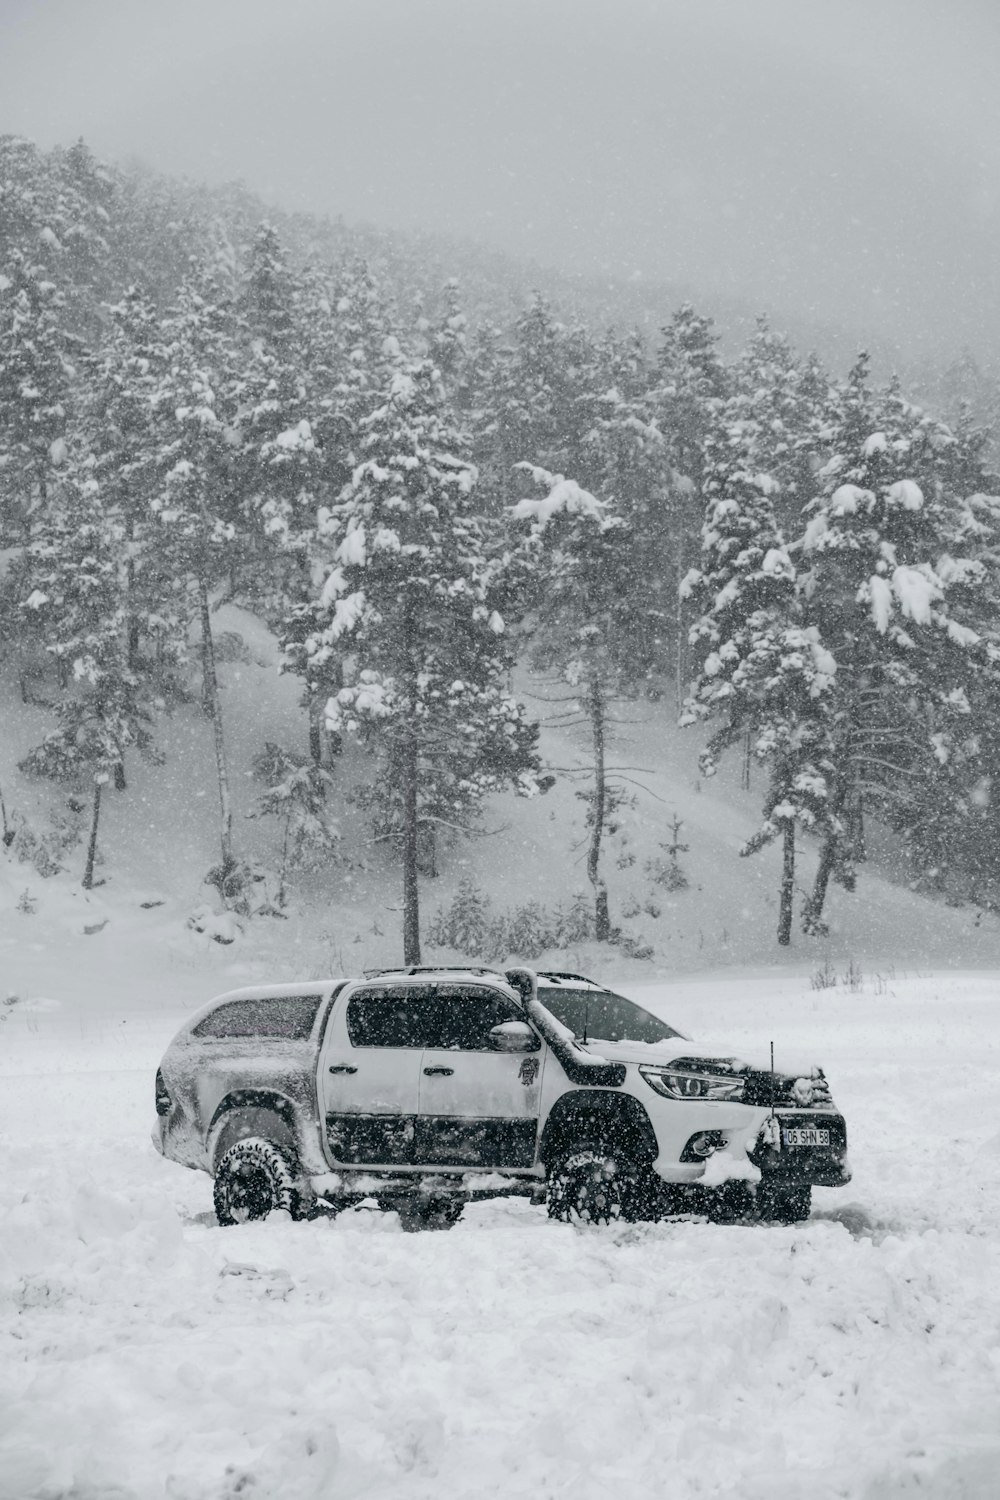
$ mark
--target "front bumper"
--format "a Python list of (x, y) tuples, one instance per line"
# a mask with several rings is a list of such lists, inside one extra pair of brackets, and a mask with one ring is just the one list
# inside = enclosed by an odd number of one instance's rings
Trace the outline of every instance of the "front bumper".
[[(774, 1116), (776, 1130), (769, 1130), (767, 1119), (762, 1126), (754, 1147), (747, 1152), (750, 1162), (770, 1181), (784, 1185), (840, 1186), (852, 1180), (847, 1151), (847, 1132), (843, 1116), (833, 1113), (777, 1111)], [(790, 1146), (785, 1143), (785, 1130), (796, 1128), (818, 1128), (828, 1132), (830, 1144), (818, 1146)]]

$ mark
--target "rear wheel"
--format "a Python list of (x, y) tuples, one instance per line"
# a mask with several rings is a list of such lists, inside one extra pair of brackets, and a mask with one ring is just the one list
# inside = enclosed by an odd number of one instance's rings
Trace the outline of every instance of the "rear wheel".
[(273, 1211), (283, 1210), (295, 1218), (303, 1218), (307, 1210), (296, 1181), (296, 1176), (290, 1153), (264, 1137), (249, 1137), (238, 1141), (226, 1151), (219, 1163), (214, 1184), (214, 1205), (219, 1224), (225, 1226), (264, 1219)]
[(561, 1222), (585, 1224), (606, 1224), (621, 1220), (628, 1222), (642, 1217), (643, 1195), (636, 1175), (608, 1148), (598, 1145), (582, 1145), (556, 1159), (549, 1168), (547, 1184), (547, 1210), (550, 1217)]

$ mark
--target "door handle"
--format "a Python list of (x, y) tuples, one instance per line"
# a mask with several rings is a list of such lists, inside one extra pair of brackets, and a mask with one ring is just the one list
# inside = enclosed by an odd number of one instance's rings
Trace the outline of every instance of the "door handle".
[(332, 1074), (355, 1074), (358, 1070), (356, 1066), (345, 1064), (339, 1065), (330, 1065), (327, 1071)]
[(454, 1072), (454, 1068), (443, 1066), (430, 1066), (423, 1069), (425, 1076), (451, 1076)]

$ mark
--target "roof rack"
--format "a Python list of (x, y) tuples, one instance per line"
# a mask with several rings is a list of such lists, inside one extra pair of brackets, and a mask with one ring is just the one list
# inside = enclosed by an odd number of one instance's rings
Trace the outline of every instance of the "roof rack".
[(466, 965), (421, 965), (395, 966), (364, 970), (364, 978), (372, 978), (395, 974), (412, 976), (422, 974), (449, 973), (458, 973), (480, 975), (488, 975), (505, 980), (503, 972), (491, 967), (470, 964)]
[(590, 977), (571, 972), (563, 971), (544, 971), (538, 970), (538, 975), (539, 979), (553, 979), (587, 983), (596, 985), (598, 983)]

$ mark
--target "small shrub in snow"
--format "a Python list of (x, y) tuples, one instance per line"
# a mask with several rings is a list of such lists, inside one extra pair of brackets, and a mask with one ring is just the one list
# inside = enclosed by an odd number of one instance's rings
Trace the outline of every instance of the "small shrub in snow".
[(611, 941), (628, 957), (638, 960), (648, 960), (654, 956), (654, 947), (643, 940), (641, 936), (637, 936), (626, 933), (619, 929), (612, 929)]
[(27, 888), (22, 893), (17, 903), (17, 910), (23, 914), (34, 914), (37, 910), (38, 903), (36, 899)]
[(451, 905), (438, 910), (426, 930), (427, 942), (453, 948), (469, 957), (496, 962), (510, 954), (526, 960), (535, 960), (549, 949), (566, 947), (594, 937), (594, 915), (586, 894), (576, 892), (569, 906), (551, 911), (535, 900), (502, 912), (495, 911), (489, 897), (468, 877), (463, 877)]
[(687, 889), (689, 882), (680, 865), (678, 856), (689, 851), (689, 845), (680, 841), (680, 831), (683, 824), (675, 813), (670, 823), (671, 837), (659, 845), (667, 859), (657, 856), (646, 862), (645, 869), (654, 883), (672, 891)]
[(493, 949), (496, 935), (494, 931), (496, 920), (489, 897), (479, 888), (471, 877), (463, 876), (451, 904), (438, 910), (428, 926), (425, 935), (427, 941), (433, 944), (453, 948), (473, 958), (483, 958)]
[(849, 962), (848, 968), (842, 979), (843, 984), (853, 993), (859, 993), (863, 987), (863, 974), (861, 968), (852, 958)]
[[(30, 863), (42, 878), (50, 878), (64, 870), (63, 856), (79, 844), (82, 836), (79, 821), (74, 817), (69, 817), (53, 812), (50, 816), (51, 826), (47, 831), (37, 832), (21, 814), (15, 813), (10, 817), (9, 844), (15, 857), (22, 863)], [(75, 813), (79, 806), (73, 799), (70, 803), (71, 813)]]
[(568, 907), (560, 907), (556, 909), (554, 930), (556, 939), (555, 946), (565, 947), (592, 939), (595, 935), (595, 920), (591, 902), (586, 894), (578, 891), (573, 896)]
[(504, 948), (528, 960), (536, 958), (548, 949), (559, 945), (556, 940), (555, 927), (552, 914), (537, 902), (530, 902), (514, 909), (507, 916)]
[(829, 959), (827, 956), (822, 967), (814, 972), (810, 978), (810, 987), (814, 992), (836, 987), (837, 977), (835, 971), (831, 968)]
[(202, 934), (223, 945), (230, 945), (241, 935), (242, 929), (232, 911), (216, 912), (209, 905), (205, 904), (195, 909), (187, 920), (187, 927), (196, 933)]

